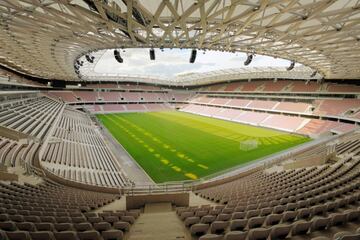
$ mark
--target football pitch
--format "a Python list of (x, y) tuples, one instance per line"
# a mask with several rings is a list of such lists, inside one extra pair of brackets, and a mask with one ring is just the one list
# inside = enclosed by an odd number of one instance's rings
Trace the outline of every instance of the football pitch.
[(310, 138), (274, 130), (257, 127), (176, 111), (168, 111), (164, 112), (130, 113), (106, 114), (98, 114), (98, 118), (117, 140), (138, 163), (156, 183), (184, 180), (194, 180), (238, 165), (247, 163), (270, 154), (310, 141)]

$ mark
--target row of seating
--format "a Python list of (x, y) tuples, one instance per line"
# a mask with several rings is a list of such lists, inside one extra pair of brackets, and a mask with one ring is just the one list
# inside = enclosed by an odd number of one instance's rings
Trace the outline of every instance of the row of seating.
[(83, 106), (91, 112), (96, 113), (120, 112), (129, 112), (133, 111), (140, 112), (154, 111), (158, 111), (171, 110), (170, 106), (160, 103), (158, 104), (103, 104), (85, 105)]
[(42, 165), (55, 174), (64, 178), (83, 183), (92, 185), (96, 185), (108, 187), (115, 187), (128, 185), (128, 181), (116, 159), (106, 144), (99, 130), (94, 124), (90, 118), (85, 114), (67, 107), (64, 111), (56, 128), (52, 135), (46, 148), (44, 154), (42, 161)]
[(45, 97), (39, 97), (34, 99), (32, 98), (27, 101), (22, 101), (15, 104), (9, 105), (0, 109), (0, 125), (29, 135), (38, 138), (43, 139), (47, 133), (53, 122), (63, 108), (63, 104), (52, 99)]
[(259, 81), (226, 83), (222, 83), (200, 88), (199, 87), (198, 91), (207, 92), (263, 92), (295, 92), (308, 93), (315, 92), (347, 93), (358, 92), (360, 91), (360, 87), (356, 85), (346, 84), (338, 84), (328, 83), (320, 84), (315, 82), (311, 82), (307, 83), (303, 81), (295, 81), (281, 80), (276, 82), (270, 81)]
[[(260, 110), (278, 112), (294, 113), (309, 114), (314, 114), (322, 116), (337, 116), (344, 117), (353, 118), (357, 119), (357, 114), (360, 109), (360, 99), (332, 99), (316, 100), (311, 103), (303, 102), (276, 101), (272, 100), (263, 100), (241, 99), (233, 98), (215, 97), (203, 95), (199, 95), (188, 102), (193, 103), (204, 104), (212, 106), (223, 106), (239, 108), (243, 109), (256, 110)], [(310, 101), (307, 98), (306, 101)]]
[(140, 92), (108, 92), (86, 91), (50, 91), (45, 93), (46, 94), (57, 99), (61, 99), (66, 102), (72, 103), (81, 102), (184, 102), (188, 100), (192, 97), (193, 93), (191, 92), (166, 92), (162, 93)]

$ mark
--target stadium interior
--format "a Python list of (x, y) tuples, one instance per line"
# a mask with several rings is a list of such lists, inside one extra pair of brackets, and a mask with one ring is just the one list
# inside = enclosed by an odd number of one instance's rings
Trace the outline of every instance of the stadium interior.
[[(301, 240), (360, 240), (360, 0), (85, 0), (0, 0), (0, 240), (270, 240), (286, 239)], [(192, 70), (173, 75), (151, 74), (136, 58), (131, 69), (128, 60), (140, 56), (132, 53), (137, 49), (147, 53), (139, 57), (154, 64), (175, 49), (189, 59), (177, 67), (192, 66)], [(196, 71), (198, 60), (212, 57), (215, 52), (235, 55), (237, 67)], [(287, 66), (258, 66), (256, 61), (264, 56), (271, 58), (271, 64), (286, 62)], [(226, 65), (221, 57), (207, 67)], [(113, 72), (109, 64), (110, 59), (117, 70)], [(160, 64), (160, 71), (165, 72), (167, 67)], [(99, 66), (105, 66), (105, 72), (99, 71)]]

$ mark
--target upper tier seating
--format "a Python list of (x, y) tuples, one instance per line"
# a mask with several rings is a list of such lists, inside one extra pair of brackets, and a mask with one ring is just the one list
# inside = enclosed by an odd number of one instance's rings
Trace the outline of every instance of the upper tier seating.
[(343, 84), (328, 84), (327, 91), (330, 92), (352, 92), (359, 93), (360, 91), (360, 86), (349, 85)]
[(49, 143), (46, 147), (42, 161), (42, 165), (55, 174), (66, 179), (86, 184), (110, 187), (114, 187), (127, 185), (128, 181), (122, 172), (117, 160), (107, 146), (99, 130), (85, 114), (71, 109), (66, 109), (50, 139)]
[(295, 81), (291, 84), (291, 92), (316, 92), (320, 90), (321, 89), (321, 85), (317, 83), (313, 82), (309, 82), (308, 84), (305, 84), (305, 82), (301, 82)]
[(356, 111), (360, 109), (360, 99), (343, 99), (339, 100), (327, 99), (328, 100), (323, 100), (317, 101), (318, 106), (319, 107), (315, 108), (314, 114), (325, 115), (330, 115), (339, 116), (343, 115), (349, 111), (351, 110), (355, 110)]
[[(181, 111), (229, 120), (243, 123), (258, 126), (262, 126), (290, 132), (295, 132), (306, 135), (317, 135), (331, 131), (339, 133), (344, 133), (352, 130), (357, 127), (353, 124), (344, 123), (326, 120), (310, 119), (292, 116), (285, 116), (277, 114), (273, 114), (258, 112), (244, 111), (237, 109), (224, 109), (220, 107), (214, 107), (190, 104), (181, 108)], [(239, 99), (235, 101), (241, 101), (240, 104), (249, 104), (243, 101), (249, 101), (247, 100), (243, 100)]]
[(248, 105), (247, 106), (248, 108), (257, 109), (267, 109), (271, 110), (276, 106), (278, 102), (274, 101), (268, 101), (258, 100), (254, 100)]
[(284, 102), (281, 102), (273, 109), (283, 112), (291, 112), (304, 113), (308, 112), (311, 107), (311, 104), (303, 103)]
[(37, 98), (32, 98), (26, 101), (20, 101), (7, 105), (0, 109), (0, 125), (29, 135), (38, 138), (44, 138), (52, 124), (55, 119), (63, 108), (63, 104), (47, 97), (39, 97)]
[(344, 93), (356, 93), (360, 92), (360, 86), (355, 85), (337, 84), (330, 83), (322, 84), (312, 81), (306, 83), (306, 81), (298, 81), (280, 80), (276, 82), (270, 80), (266, 81), (261, 80), (259, 81), (255, 81), (247, 82), (243, 81), (228, 83), (221, 83), (213, 85), (206, 87), (199, 88), (198, 91), (211, 92), (275, 92), (299, 92), (308, 93), (315, 92)]
[(311, 114), (311, 113), (322, 116), (330, 115), (331, 116), (340, 116), (352, 118), (358, 118), (360, 110), (360, 99), (345, 99), (337, 100), (331, 99), (319, 100), (315, 100), (312, 105), (308, 103), (280, 101), (241, 99), (225, 98), (206, 96), (199, 95), (199, 96), (195, 98), (190, 101), (192, 103), (197, 103), (211, 105), (227, 106), (232, 107), (236, 107), (248, 109), (269, 110), (282, 112), (297, 113), (306, 113)]
[(76, 97), (73, 93), (74, 92), (68, 91), (49, 91), (48, 94), (49, 96), (57, 99), (59, 98), (63, 100), (65, 102), (76, 102), (78, 101)]
[(153, 91), (161, 90), (161, 87), (145, 85), (126, 84), (110, 83), (95, 83), (91, 84), (87, 84), (86, 86), (83, 87), (87, 88), (91, 88), (98, 89), (98, 88), (103, 89), (117, 89), (130, 90), (128, 89), (135, 90), (146, 90), (150, 91), (155, 90)]
[(263, 87), (262, 91), (276, 92), (283, 91), (288, 85), (292, 83), (291, 81), (279, 81), (275, 82), (271, 81), (268, 81), (264, 83), (264, 89)]
[(298, 113), (308, 113), (311, 109), (312, 105), (307, 103), (293, 102), (286, 102), (270, 101), (258, 100), (240, 99), (236, 99), (215, 97), (211, 97), (201, 96), (191, 100), (192, 103), (197, 103), (213, 105), (226, 106), (245, 108), (256, 109), (267, 110), (271, 110), (283, 112)]
[(281, 129), (287, 131), (294, 132), (306, 124), (306, 123), (310, 120), (299, 117), (292, 117), (280, 115), (272, 115), (266, 119), (260, 124), (263, 126), (272, 128)]
[(79, 97), (81, 101), (87, 102), (91, 101), (89, 102), (94, 102), (98, 100), (97, 92), (89, 91), (73, 91), (73, 93), (78, 99)]
[(99, 92), (99, 98), (103, 100), (104, 101), (110, 101), (119, 102), (120, 100), (120, 96), (119, 92)]

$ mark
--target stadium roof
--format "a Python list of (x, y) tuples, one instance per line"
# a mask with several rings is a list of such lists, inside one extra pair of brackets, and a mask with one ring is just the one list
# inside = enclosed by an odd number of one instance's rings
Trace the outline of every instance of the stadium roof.
[(118, 48), (148, 47), (193, 48), (226, 51), (240, 51), (267, 55), (296, 61), (317, 71), (327, 79), (360, 79), (360, 4), (358, 0), (264, 0), (260, 1), (240, 0), (87, 0), (45, 0), (41, 1), (21, 0), (0, 0), (0, 64), (30, 75), (51, 79), (78, 80), (78, 76), (74, 70), (74, 64), (77, 59), (87, 53), (101, 49)]

